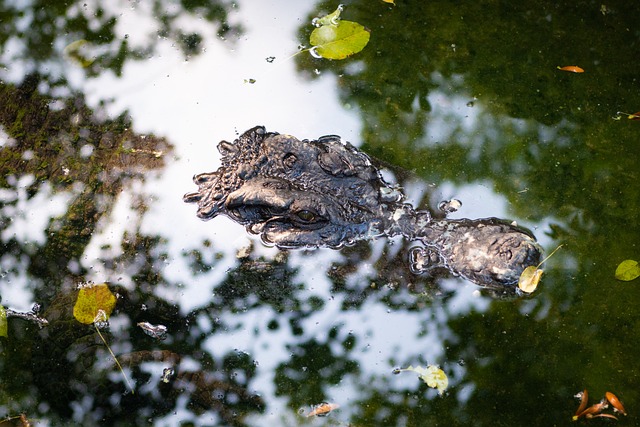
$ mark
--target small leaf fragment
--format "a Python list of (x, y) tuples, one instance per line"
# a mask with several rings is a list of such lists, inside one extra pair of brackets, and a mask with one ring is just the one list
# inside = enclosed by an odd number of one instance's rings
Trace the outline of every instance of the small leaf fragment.
[(441, 369), (435, 365), (429, 365), (425, 368), (419, 365), (415, 367), (411, 366), (405, 369), (398, 369), (394, 370), (394, 373), (399, 373), (403, 371), (412, 371), (417, 373), (422, 381), (424, 381), (429, 387), (436, 388), (441, 396), (448, 386), (448, 378), (442, 369)]
[(638, 261), (632, 260), (625, 260), (620, 263), (616, 269), (615, 274), (615, 278), (622, 281), (630, 281), (635, 279), (640, 276), (640, 267)]
[(164, 368), (162, 374), (161, 378), (162, 382), (167, 383), (168, 383), (172, 380), (171, 379), (175, 373), (175, 370), (172, 368)]
[(340, 405), (334, 403), (324, 402), (317, 405), (312, 406), (312, 409), (309, 414), (305, 415), (308, 417), (316, 416), (319, 417), (324, 417), (334, 410), (340, 407)]
[(578, 66), (562, 66), (564, 67), (557, 66), (557, 67), (559, 70), (571, 72), (576, 73), (584, 73), (584, 69)]
[(8, 324), (7, 319), (6, 312), (5, 308), (1, 305), (0, 306), (0, 337), (8, 337)]
[(325, 26), (330, 25), (337, 25), (339, 22), (341, 13), (344, 9), (344, 7), (341, 3), (334, 12), (323, 17), (315, 18), (312, 20), (312, 24), (317, 27)]
[(74, 317), (80, 322), (86, 324), (93, 324), (98, 316), (102, 316), (107, 320), (114, 308), (116, 303), (116, 298), (110, 290), (106, 283), (98, 284), (89, 283), (81, 286), (78, 295), (73, 311)]
[(167, 327), (163, 325), (154, 325), (148, 322), (140, 322), (136, 324), (148, 335), (156, 339), (161, 340), (165, 340), (167, 337)]
[(73, 42), (69, 44), (64, 48), (63, 52), (66, 57), (70, 60), (83, 68), (89, 67), (95, 60), (95, 56), (92, 57), (88, 51), (91, 47), (90, 43), (87, 40), (81, 39)]
[(534, 292), (538, 285), (540, 281), (543, 271), (535, 266), (527, 266), (524, 270), (519, 278), (518, 285), (519, 289), (526, 293), (530, 293)]

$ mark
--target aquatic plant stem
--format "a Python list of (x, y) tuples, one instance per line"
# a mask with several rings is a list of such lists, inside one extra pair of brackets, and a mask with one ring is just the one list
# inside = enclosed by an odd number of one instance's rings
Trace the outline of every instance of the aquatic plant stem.
[(127, 376), (115, 355), (108, 344), (98, 328), (94, 322), (94, 326), (98, 334), (102, 340), (115, 362), (122, 374), (124, 378), (126, 383), (132, 394), (135, 394), (134, 388), (132, 386)]
[(556, 248), (536, 266), (536, 270), (538, 268), (552, 256), (561, 248), (562, 248), (563, 244), (561, 244)]

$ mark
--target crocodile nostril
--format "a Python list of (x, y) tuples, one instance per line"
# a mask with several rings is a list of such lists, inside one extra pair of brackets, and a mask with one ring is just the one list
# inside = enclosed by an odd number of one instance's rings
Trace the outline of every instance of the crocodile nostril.
[(286, 168), (292, 168), (297, 160), (297, 158), (295, 154), (291, 153), (287, 153), (283, 158), (283, 163)]

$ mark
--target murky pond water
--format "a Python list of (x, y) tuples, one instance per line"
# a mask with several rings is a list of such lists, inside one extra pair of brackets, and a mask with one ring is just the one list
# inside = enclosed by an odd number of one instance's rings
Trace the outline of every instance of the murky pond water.
[[(372, 31), (368, 46), (350, 58), (332, 61), (297, 51), (310, 40), (311, 19), (336, 10), (337, 2), (256, 2), (42, 2), (4, 2), (1, 6), (0, 191), (0, 302), (8, 314), (6, 337), (0, 337), (0, 425), (176, 425), (495, 426), (568, 425), (581, 402), (573, 395), (587, 388), (590, 406), (612, 391), (626, 405), (627, 417), (607, 408), (601, 413), (619, 416), (621, 425), (639, 425), (640, 279), (623, 283), (613, 276), (624, 259), (640, 259), (639, 122), (628, 117), (639, 109), (640, 8), (633, 2), (535, 2), (501, 2), (347, 1), (342, 19), (358, 22)], [(510, 218), (533, 230), (547, 254), (564, 245), (545, 265), (542, 283), (530, 297), (497, 300), (467, 281), (442, 274), (415, 276), (406, 262), (411, 243), (396, 238), (366, 241), (341, 249), (282, 251), (267, 246), (225, 217), (202, 223), (181, 196), (194, 189), (191, 176), (220, 167), (216, 145), (256, 125), (307, 139), (337, 133), (376, 159), (415, 205), (435, 211), (440, 200), (459, 198), (463, 206), (450, 218)], [(106, 284), (117, 299), (107, 326), (99, 330), (123, 368), (123, 376), (94, 326), (80, 323), (73, 315), (80, 283)], [(438, 365), (450, 381), (442, 396), (411, 371), (393, 375), (395, 368)], [(312, 409), (324, 401), (334, 405), (326, 418), (312, 415)], [(563, 66), (580, 66), (582, 74), (557, 69)], [(159, 335), (150, 325), (166, 326), (166, 337)], [(595, 425), (608, 420), (581, 418), (581, 422)]]

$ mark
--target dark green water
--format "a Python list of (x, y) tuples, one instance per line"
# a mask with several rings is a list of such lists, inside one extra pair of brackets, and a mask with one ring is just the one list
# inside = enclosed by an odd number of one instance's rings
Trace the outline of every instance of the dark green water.
[[(345, 61), (318, 60), (305, 53), (282, 60), (309, 39), (311, 18), (335, 10), (337, 4), (296, 5), (183, 1), (175, 4), (157, 2), (100, 8), (92, 3), (34, 2), (29, 6), (1, 3), (0, 192), (0, 304), (25, 313), (37, 302), (48, 326), (15, 317), (8, 318), (8, 337), (0, 337), (0, 425), (19, 425), (22, 413), (35, 425), (135, 425), (538, 426), (569, 425), (579, 403), (574, 394), (587, 388), (592, 405), (611, 390), (623, 401), (629, 414), (618, 425), (638, 425), (640, 401), (640, 279), (624, 283), (613, 278), (617, 264), (626, 259), (640, 259), (640, 123), (622, 115), (640, 110), (640, 6), (635, 2), (470, 2), (396, 1), (396, 6), (372, 0), (346, 2), (343, 19), (359, 22), (372, 31), (366, 49)], [(546, 264), (540, 288), (530, 297), (505, 301), (473, 296), (474, 286), (456, 278), (413, 276), (405, 263), (409, 242), (363, 242), (346, 249), (288, 252), (265, 248), (225, 219), (199, 223), (192, 206), (182, 206), (181, 195), (194, 189), (190, 176), (219, 166), (214, 144), (256, 124), (306, 139), (337, 132), (389, 167), (418, 204), (433, 208), (440, 199), (463, 194), (461, 216), (507, 216), (533, 229), (547, 252), (564, 245)], [(108, 282), (118, 301), (105, 336), (135, 387), (132, 394), (95, 330), (72, 318), (78, 282)], [(392, 375), (393, 368), (438, 363), (451, 383), (442, 397), (411, 373)], [(310, 406), (327, 400), (341, 406), (326, 418), (306, 418)], [(137, 322), (166, 325), (169, 338), (161, 341), (144, 334)], [(84, 67), (63, 49), (75, 40), (87, 40)], [(578, 74), (556, 69), (576, 64), (586, 71)], [(616, 421), (584, 418), (579, 423), (599, 425)], [(165, 383), (160, 376), (166, 367), (175, 370)]]

